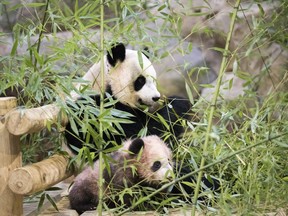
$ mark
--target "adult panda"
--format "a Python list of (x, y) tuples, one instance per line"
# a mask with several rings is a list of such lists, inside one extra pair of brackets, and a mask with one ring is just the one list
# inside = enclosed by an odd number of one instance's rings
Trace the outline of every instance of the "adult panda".
[[(178, 138), (184, 130), (181, 120), (189, 117), (188, 113), (191, 107), (189, 101), (178, 97), (167, 98), (165, 105), (153, 113), (146, 112), (143, 107), (149, 108), (156, 104), (160, 98), (160, 94), (157, 89), (156, 80), (156, 73), (150, 61), (142, 52), (139, 58), (139, 51), (126, 49), (122, 42), (113, 46), (106, 56), (104, 69), (105, 77), (105, 91), (104, 96), (105, 109), (109, 110), (108, 115), (114, 116), (114, 122), (107, 123), (102, 136), (105, 143), (104, 148), (107, 149), (115, 145), (120, 145), (124, 139), (137, 137), (140, 131), (146, 131), (145, 135), (169, 136)], [(83, 98), (78, 98), (76, 102), (73, 101), (67, 102), (75, 116), (70, 116), (70, 120), (65, 131), (65, 135), (68, 145), (74, 153), (84, 146), (88, 146), (90, 150), (96, 152), (100, 151), (98, 143), (102, 141), (98, 133), (99, 117), (100, 114), (97, 109), (100, 105), (101, 94), (97, 94)], [(85, 75), (83, 79), (93, 83), (93, 88), (99, 90), (100, 63), (96, 63)], [(127, 119), (123, 119), (123, 112), (130, 114)], [(77, 94), (73, 93), (74, 98)], [(93, 133), (93, 139), (90, 137)]]

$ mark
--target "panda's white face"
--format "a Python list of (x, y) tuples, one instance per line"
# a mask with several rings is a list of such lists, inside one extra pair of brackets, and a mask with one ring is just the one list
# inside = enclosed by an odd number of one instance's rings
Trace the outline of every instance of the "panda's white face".
[[(136, 168), (139, 175), (144, 181), (148, 183), (157, 184), (164, 180), (170, 179), (173, 175), (172, 153), (165, 142), (156, 135), (150, 135), (140, 139), (136, 139), (131, 142), (130, 140), (125, 142), (123, 148), (124, 152), (131, 151), (136, 155), (137, 159), (137, 163), (135, 163)], [(140, 158), (137, 154), (141, 153)]]
[(143, 138), (143, 140), (145, 144), (140, 162), (141, 164), (139, 168), (138, 166), (138, 173), (142, 176), (140, 177), (145, 178), (145, 181), (152, 183), (158, 183), (166, 179), (166, 180), (171, 178), (173, 173), (172, 155), (171, 151), (163, 141), (157, 136), (148, 136)]
[[(139, 62), (138, 51), (126, 49), (124, 45), (120, 43), (111, 48), (111, 52), (107, 54), (104, 72), (105, 72), (105, 84), (107, 88), (109, 86), (112, 91), (113, 96), (118, 99), (121, 103), (126, 104), (132, 107), (138, 107), (142, 105), (151, 106), (160, 99), (160, 95), (156, 85), (156, 72), (149, 59), (143, 54), (141, 55), (142, 59)], [(93, 89), (101, 93), (100, 68), (100, 63), (98, 62), (92, 66), (82, 79), (91, 82)], [(72, 98), (78, 98), (79, 96), (76, 92), (71, 92)], [(77, 84), (75, 88), (81, 89), (82, 84)], [(142, 68), (140, 63), (140, 62), (142, 62)]]
[(138, 52), (134, 50), (130, 50), (126, 49), (125, 57), (123, 61), (117, 61), (116, 66), (110, 65), (109, 67), (109, 71), (107, 75), (107, 84), (111, 86), (112, 94), (122, 103), (127, 104), (132, 107), (138, 107), (142, 105), (152, 106), (156, 102), (160, 99), (160, 94), (157, 89), (156, 82), (156, 72), (152, 64), (146, 56), (142, 53), (142, 68), (138, 56)]

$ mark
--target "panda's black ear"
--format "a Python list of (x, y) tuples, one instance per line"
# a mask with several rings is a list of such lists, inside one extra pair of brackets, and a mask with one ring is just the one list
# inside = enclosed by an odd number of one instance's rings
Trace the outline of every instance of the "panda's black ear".
[(134, 154), (138, 154), (140, 152), (141, 148), (145, 147), (144, 146), (144, 143), (143, 139), (139, 138), (135, 139), (134, 139), (129, 147), (128, 151), (129, 149), (129, 153), (130, 152)]
[(118, 61), (123, 62), (125, 58), (126, 52), (126, 50), (124, 44), (120, 43), (116, 43), (118, 44), (114, 44), (111, 48), (110, 52), (107, 53), (107, 59), (110, 65), (114, 67), (117, 63)]

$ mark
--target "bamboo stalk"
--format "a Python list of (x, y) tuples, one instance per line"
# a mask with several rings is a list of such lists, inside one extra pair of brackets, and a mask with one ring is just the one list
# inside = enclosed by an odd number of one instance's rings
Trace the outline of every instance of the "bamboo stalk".
[[(101, 87), (100, 102), (100, 113), (103, 113), (104, 107), (104, 93), (105, 89), (104, 82), (104, 35), (104, 0), (100, 0), (100, 48), (101, 52), (100, 53), (101, 57), (100, 62), (100, 70), (101, 84), (100, 89)], [(98, 215), (100, 216), (102, 215), (103, 197), (103, 172), (104, 164), (103, 157), (103, 153), (101, 150), (99, 153), (99, 162), (100, 160), (99, 167), (99, 177), (98, 181), (99, 191), (99, 202), (97, 207)], [(101, 137), (103, 138), (103, 126), (101, 121), (99, 121), (99, 132)], [(102, 149), (102, 144), (101, 142), (99, 148)]]
[[(41, 25), (41, 27), (38, 39), (37, 47), (36, 52), (39, 54), (42, 38), (42, 37), (44, 30), (44, 26), (47, 19), (47, 13), (48, 15), (47, 11), (49, 6), (50, 1), (49, 3), (50, 0), (47, 0), (46, 2), (44, 14), (43, 19)], [(36, 71), (37, 65), (37, 58), (35, 58), (34, 67), (34, 71)]]
[(203, 148), (203, 155), (201, 159), (200, 167), (199, 168), (200, 170), (198, 174), (196, 186), (194, 195), (192, 211), (191, 210), (191, 215), (194, 216), (195, 214), (196, 209), (196, 205), (198, 198), (200, 187), (201, 182), (203, 174), (203, 169), (202, 169), (205, 165), (205, 158), (207, 153), (207, 149), (210, 137), (212, 126), (214, 112), (216, 108), (217, 98), (218, 98), (222, 80), (225, 70), (227, 66), (228, 55), (229, 51), (229, 47), (233, 32), (237, 14), (241, 1), (242, 0), (238, 0), (235, 4), (233, 13), (231, 19), (229, 30), (227, 37), (222, 60), (218, 78), (214, 95), (211, 104), (208, 122), (208, 125), (206, 133), (205, 140)]

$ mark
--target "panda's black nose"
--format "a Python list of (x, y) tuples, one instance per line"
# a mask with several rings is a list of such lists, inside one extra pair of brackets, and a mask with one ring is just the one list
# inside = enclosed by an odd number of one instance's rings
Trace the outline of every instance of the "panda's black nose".
[(155, 103), (156, 102), (161, 98), (159, 97), (152, 97), (152, 99)]

